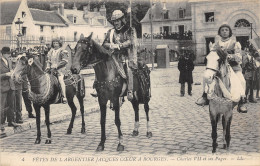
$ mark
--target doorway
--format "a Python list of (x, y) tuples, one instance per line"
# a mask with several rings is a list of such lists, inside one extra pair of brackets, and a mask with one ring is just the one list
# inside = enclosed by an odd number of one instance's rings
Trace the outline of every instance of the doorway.
[(183, 35), (184, 33), (184, 25), (180, 25), (178, 26), (179, 30), (179, 35)]
[(236, 39), (241, 45), (242, 48), (241, 48), (243, 51), (246, 45), (248, 40), (249, 40), (249, 36), (237, 36)]

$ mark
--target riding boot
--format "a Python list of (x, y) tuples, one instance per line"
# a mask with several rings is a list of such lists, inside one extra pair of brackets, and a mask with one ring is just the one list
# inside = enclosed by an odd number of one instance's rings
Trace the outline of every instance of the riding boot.
[(95, 87), (95, 83), (97, 80), (95, 75), (95, 81), (93, 85), (93, 89), (94, 89), (92, 93), (89, 93), (94, 97), (98, 97), (97, 91), (96, 91)]
[(201, 106), (206, 105), (210, 104), (209, 103), (209, 100), (207, 98), (207, 93), (204, 92), (201, 98), (200, 98), (195, 102), (196, 104)]
[(63, 99), (62, 97), (62, 103), (65, 103), (63, 104), (67, 103), (66, 92), (66, 87), (63, 77), (64, 79), (64, 75), (60, 74), (62, 75), (58, 76), (58, 77), (61, 87)]
[(95, 88), (94, 89), (92, 93), (90, 93), (93, 97), (97, 97), (97, 95), (98, 97), (97, 92)]
[(243, 107), (243, 99), (241, 98), (239, 102), (237, 107), (237, 111), (240, 113), (247, 113), (247, 109), (244, 105)]

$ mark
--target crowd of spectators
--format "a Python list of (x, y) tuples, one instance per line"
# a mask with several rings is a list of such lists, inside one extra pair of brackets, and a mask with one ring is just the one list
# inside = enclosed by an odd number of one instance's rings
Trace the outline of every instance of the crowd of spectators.
[[(186, 31), (183, 33), (175, 32), (165, 33), (167, 32), (161, 33), (163, 32), (159, 33), (154, 33), (153, 36), (154, 39), (165, 39), (180, 40), (192, 40), (192, 32), (190, 31)], [(151, 34), (145, 33), (143, 35), (144, 40), (145, 39), (149, 39), (151, 38)]]

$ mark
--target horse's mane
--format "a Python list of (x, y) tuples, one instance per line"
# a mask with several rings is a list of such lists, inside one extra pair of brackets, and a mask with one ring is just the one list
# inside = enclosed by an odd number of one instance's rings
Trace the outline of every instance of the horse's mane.
[(94, 48), (96, 48), (97, 53), (102, 55), (103, 58), (103, 55), (107, 55), (111, 56), (111, 52), (106, 49), (102, 46), (97, 43), (97, 42), (92, 39), (91, 40), (92, 44), (93, 42)]

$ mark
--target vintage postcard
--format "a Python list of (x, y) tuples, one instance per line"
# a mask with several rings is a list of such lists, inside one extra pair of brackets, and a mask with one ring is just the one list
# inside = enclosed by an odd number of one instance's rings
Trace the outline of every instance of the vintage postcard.
[(214, 0), (45, 0), (1, 0), (0, 40), (1, 52), (0, 72), (1, 82), (1, 109), (0, 166), (32, 166), (59, 165), (63, 166), (126, 165), (216, 165), (253, 166), (260, 165), (260, 147), (259, 136), (260, 102), (259, 98), (260, 76), (260, 2), (256, 0)]

